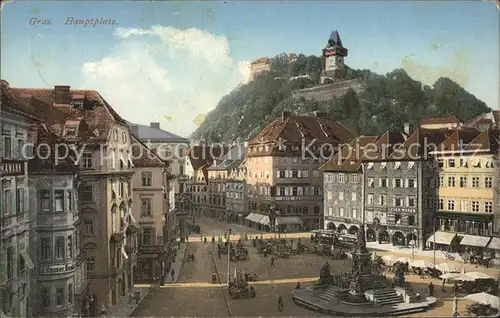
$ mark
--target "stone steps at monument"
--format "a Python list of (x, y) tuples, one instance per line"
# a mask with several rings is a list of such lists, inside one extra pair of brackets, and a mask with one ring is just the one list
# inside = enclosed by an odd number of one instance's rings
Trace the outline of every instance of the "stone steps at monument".
[(327, 301), (332, 301), (335, 299), (339, 300), (343, 300), (347, 299), (349, 295), (347, 291), (338, 287), (334, 286), (330, 286), (319, 293), (318, 292), (318, 297)]
[(403, 296), (397, 294), (394, 289), (381, 289), (379, 290), (375, 290), (373, 294), (373, 298), (376, 303), (383, 305), (394, 304), (403, 302)]
[(391, 312), (391, 316), (406, 316), (411, 314), (423, 312), (427, 310), (427, 308), (425, 307), (419, 307), (417, 308), (409, 308), (398, 310)]

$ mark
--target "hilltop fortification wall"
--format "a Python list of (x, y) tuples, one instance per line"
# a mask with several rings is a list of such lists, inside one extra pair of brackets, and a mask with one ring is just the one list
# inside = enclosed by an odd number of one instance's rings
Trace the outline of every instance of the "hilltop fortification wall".
[(348, 91), (349, 88), (351, 88), (357, 93), (361, 93), (364, 89), (362, 80), (356, 79), (352, 80), (348, 80), (325, 85), (324, 85), (292, 91), (292, 98), (298, 98), (303, 97), (306, 99), (311, 99), (319, 101), (329, 101), (333, 99), (341, 96)]

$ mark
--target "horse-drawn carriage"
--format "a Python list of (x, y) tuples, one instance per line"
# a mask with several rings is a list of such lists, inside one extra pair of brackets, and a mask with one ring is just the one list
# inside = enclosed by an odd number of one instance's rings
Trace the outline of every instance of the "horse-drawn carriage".
[(493, 258), (489, 257), (484, 257), (483, 255), (479, 254), (473, 255), (469, 253), (464, 253), (463, 255), (464, 263), (476, 264), (484, 267), (489, 268), (494, 266), (494, 263)]
[(253, 282), (257, 281), (258, 278), (256, 273), (244, 273), (244, 280), (247, 282)]

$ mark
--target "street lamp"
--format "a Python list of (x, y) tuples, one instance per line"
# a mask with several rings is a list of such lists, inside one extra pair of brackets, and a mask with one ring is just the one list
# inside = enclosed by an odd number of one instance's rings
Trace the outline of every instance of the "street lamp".
[(228, 286), (230, 282), (230, 266), (231, 248), (230, 242), (231, 228), (229, 227), (228, 226), (227, 244), (228, 257), (227, 270), (227, 282)]
[(418, 233), (417, 229), (414, 229), (413, 231), (415, 234), (415, 238), (412, 245), (412, 259), (414, 259), (415, 253), (415, 244), (417, 243), (418, 239)]

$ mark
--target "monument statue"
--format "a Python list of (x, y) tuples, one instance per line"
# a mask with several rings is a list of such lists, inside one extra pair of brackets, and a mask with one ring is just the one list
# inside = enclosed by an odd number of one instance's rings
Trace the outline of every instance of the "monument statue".
[(330, 271), (330, 266), (328, 262), (327, 260), (324, 265), (323, 264), (320, 270), (320, 279), (319, 277), (320, 283), (321, 285), (328, 284), (330, 284), (332, 280), (332, 277)]
[(366, 247), (366, 243), (364, 227), (366, 225), (362, 224), (359, 229), (357, 235), (357, 243), (355, 248), (355, 252), (360, 253), (368, 253), (368, 251)]

